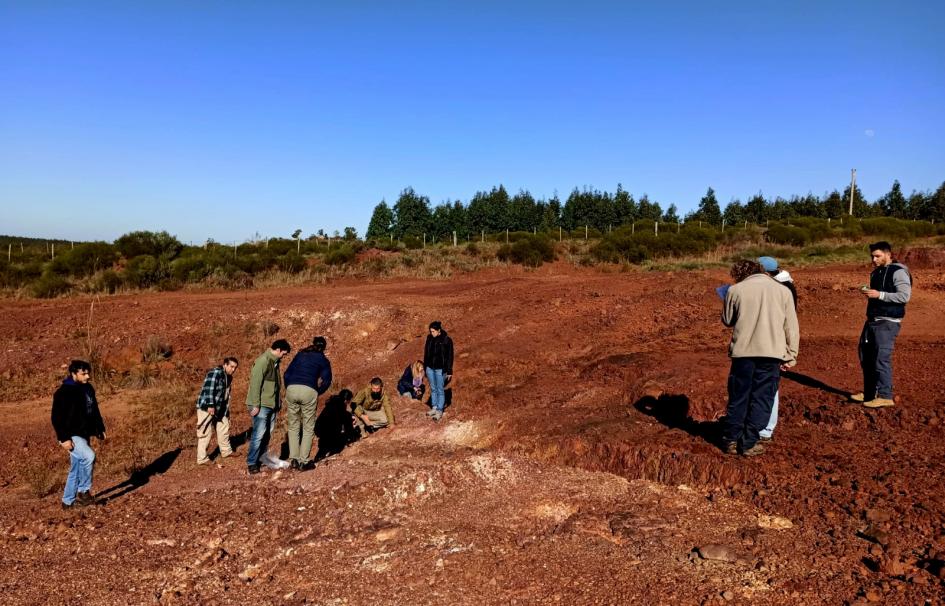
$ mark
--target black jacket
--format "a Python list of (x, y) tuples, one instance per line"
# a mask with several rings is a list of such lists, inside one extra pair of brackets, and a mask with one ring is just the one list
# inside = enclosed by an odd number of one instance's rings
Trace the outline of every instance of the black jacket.
[(453, 360), (454, 354), (452, 341), (445, 330), (442, 330), (439, 336), (435, 337), (428, 335), (425, 343), (424, 362), (425, 367), (435, 369), (441, 369), (447, 375), (453, 375)]
[(106, 430), (99, 409), (93, 386), (89, 383), (81, 384), (74, 381), (70, 378), (66, 379), (54, 394), (51, 416), (51, 421), (59, 442), (70, 440), (73, 435), (87, 439), (92, 436), (101, 437)]

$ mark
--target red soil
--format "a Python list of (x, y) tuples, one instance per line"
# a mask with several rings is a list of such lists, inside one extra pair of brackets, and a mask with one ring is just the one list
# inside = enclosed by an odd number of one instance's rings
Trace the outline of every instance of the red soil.
[[(228, 353), (249, 362), (266, 344), (258, 322), (272, 321), (294, 346), (317, 334), (327, 334), (338, 386), (358, 387), (376, 373), (393, 384), (406, 364), (421, 355), (426, 323), (440, 318), (457, 344), (454, 402), (439, 425), (426, 419), (422, 405), (396, 400), (398, 427), (363, 440), (312, 472), (245, 474), (245, 445), (219, 467), (196, 468), (192, 441), (162, 474), (101, 507), (61, 512), (58, 492), (39, 500), (28, 492), (23, 462), (48, 456), (63, 477), (68, 466), (48, 427), (49, 396), (66, 361), (85, 352), (91, 299), (0, 301), (0, 398), (7, 414), (0, 442), (0, 589), (6, 603), (85, 603), (548, 604), (708, 603), (835, 604), (874, 601), (892, 604), (942, 603), (945, 550), (944, 384), (945, 298), (942, 273), (923, 272), (894, 354), (898, 406), (873, 412), (847, 403), (839, 393), (860, 390), (856, 346), (865, 304), (856, 289), (869, 272), (865, 265), (796, 270), (802, 339), (796, 380), (782, 380), (780, 424), (769, 452), (752, 460), (724, 455), (710, 442), (714, 420), (724, 412), (728, 330), (721, 325), (714, 287), (725, 280), (724, 271), (607, 274), (556, 263), (536, 271), (496, 270), (439, 282), (356, 283), (242, 292), (145, 294), (102, 298), (93, 304), (91, 343), (118, 373), (139, 364), (139, 347), (154, 333), (174, 345), (158, 381), (188, 381), (196, 394), (203, 371)], [(127, 388), (102, 396), (107, 422), (134, 432), (162, 430), (135, 426)], [(243, 402), (248, 363), (236, 375), (233, 433), (248, 426)], [(700, 559), (692, 549), (721, 544), (723, 561)], [(126, 478), (96, 476), (96, 491)], [(99, 448), (100, 464), (110, 457), (107, 442)]]

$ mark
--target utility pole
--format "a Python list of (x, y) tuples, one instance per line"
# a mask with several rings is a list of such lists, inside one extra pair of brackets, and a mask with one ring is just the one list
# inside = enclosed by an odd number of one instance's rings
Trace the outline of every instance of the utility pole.
[(856, 170), (855, 168), (851, 170), (851, 185), (849, 207), (849, 215), (852, 216), (853, 214), (853, 197), (855, 188)]

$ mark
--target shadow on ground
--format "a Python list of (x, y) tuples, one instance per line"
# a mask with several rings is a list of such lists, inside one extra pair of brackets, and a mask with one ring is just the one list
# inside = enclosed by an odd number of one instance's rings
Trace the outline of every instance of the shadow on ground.
[(164, 473), (168, 471), (182, 450), (178, 447), (161, 455), (145, 467), (132, 473), (127, 480), (98, 493), (97, 498), (102, 505), (123, 496), (147, 484), (152, 476)]

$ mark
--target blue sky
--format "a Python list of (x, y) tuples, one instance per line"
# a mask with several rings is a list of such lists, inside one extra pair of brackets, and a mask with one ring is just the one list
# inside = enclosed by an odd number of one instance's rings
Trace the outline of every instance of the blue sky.
[(619, 181), (632, 193), (690, 211), (710, 185), (723, 203), (761, 191), (768, 196), (826, 192), (846, 185), (852, 167), (867, 198), (879, 197), (899, 178), (905, 191), (937, 188), (945, 176), (945, 2), (681, 2), (673, 3), (563, 2), (61, 2), (0, 0), (0, 233), (73, 239), (112, 239), (134, 229), (167, 229), (185, 241), (234, 240), (354, 226), (363, 233), (374, 205), (410, 186), (437, 202), (462, 199), (500, 183), (544, 198), (586, 185), (614, 192)]

